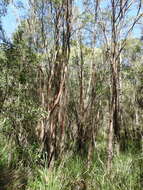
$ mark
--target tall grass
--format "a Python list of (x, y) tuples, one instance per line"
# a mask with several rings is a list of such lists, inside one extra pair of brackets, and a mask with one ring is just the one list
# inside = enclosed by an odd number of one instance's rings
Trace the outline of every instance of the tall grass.
[[(33, 154), (32, 150), (26, 153), (31, 157), (32, 163), (30, 160), (28, 165), (24, 164), (23, 160), (18, 161), (18, 156), (16, 148), (11, 149), (10, 145), (9, 145), (1, 139), (0, 146), (0, 189), (5, 190), (16, 190), (20, 189), (31, 190), (77, 190), (75, 186), (76, 182), (80, 181), (81, 179), (85, 181), (88, 190), (142, 190), (143, 184), (143, 153), (132, 154), (131, 152), (120, 153), (119, 157), (116, 155), (113, 160), (113, 166), (110, 177), (108, 174), (106, 168), (106, 152), (105, 148), (101, 147), (94, 153), (94, 158), (92, 164), (90, 168), (87, 167), (87, 161), (76, 155), (65, 155), (63, 159), (60, 164), (55, 164), (55, 167), (52, 169), (48, 169), (46, 165), (46, 160), (44, 167), (36, 164), (36, 159), (38, 159), (38, 154)], [(13, 159), (9, 162), (9, 153), (13, 153)]]
[(88, 190), (141, 190), (142, 188), (141, 180), (143, 180), (141, 174), (142, 173), (141, 166), (143, 159), (142, 155), (137, 155), (132, 156), (131, 154), (125, 155), (120, 153), (120, 156), (116, 156), (113, 161), (113, 168), (110, 176), (107, 174), (105, 162), (101, 161), (100, 155), (94, 154), (98, 157), (94, 157), (94, 161), (90, 169), (87, 168), (86, 161), (81, 159), (77, 156), (69, 158), (62, 162), (58, 167), (53, 170), (50, 170), (45, 167), (37, 170), (36, 176), (33, 180), (29, 181), (27, 188), (29, 190), (76, 190), (73, 185), (78, 181), (82, 179), (85, 181)]

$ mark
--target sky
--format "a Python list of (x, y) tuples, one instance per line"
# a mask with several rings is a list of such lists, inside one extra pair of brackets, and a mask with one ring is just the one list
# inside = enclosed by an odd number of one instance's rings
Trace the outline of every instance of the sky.
[(16, 29), (18, 25), (19, 22), (18, 19), (16, 19), (14, 11), (12, 6), (8, 6), (7, 16), (6, 14), (6, 16), (2, 18), (2, 24), (5, 31), (7, 37), (10, 38), (11, 38), (12, 34)]
[[(14, 33), (17, 28), (19, 23), (20, 23), (21, 20), (25, 18), (28, 10), (28, 0), (14, 0), (15, 4), (20, 6), (22, 5), (26, 8), (17, 8), (13, 5), (12, 4), (8, 5), (7, 10), (7, 15), (2, 18), (2, 21), (3, 27), (5, 31), (6, 36), (9, 40), (10, 39), (12, 38), (12, 34)], [(141, 31), (140, 26), (135, 26), (133, 32), (133, 36), (136, 37), (140, 37), (141, 33)], [(76, 5), (79, 6), (80, 9), (82, 5), (81, 0), (75, 0)], [(22, 4), (20, 3), (21, 1), (22, 3)], [(133, 13), (134, 12), (130, 13), (133, 14)]]
[[(12, 38), (12, 35), (16, 30), (21, 20), (25, 18), (27, 13), (27, 9), (21, 8), (23, 7), (19, 8), (17, 8), (13, 5), (11, 4), (9, 4), (7, 8), (7, 12), (6, 16), (2, 17), (2, 22), (3, 28), (5, 32), (7, 38), (10, 39)], [(22, 6), (23, 5), (24, 7), (28, 7), (27, 0), (21, 0), (22, 4), (21, 4), (19, 0), (18, 2), (17, 0), (14, 2), (17, 2), (16, 5)]]

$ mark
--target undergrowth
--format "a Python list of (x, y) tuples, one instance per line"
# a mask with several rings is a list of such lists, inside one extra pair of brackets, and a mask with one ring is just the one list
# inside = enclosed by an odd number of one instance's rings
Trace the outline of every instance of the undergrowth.
[[(33, 162), (30, 164), (25, 165), (23, 161), (18, 161), (18, 156), (16, 156), (16, 150), (14, 149), (9, 150), (8, 146), (4, 145), (1, 140), (0, 151), (0, 190), (63, 190), (77, 190), (75, 183), (83, 179), (86, 184), (88, 190), (141, 190), (143, 185), (143, 154), (141, 153), (136, 154), (128, 153), (122, 153), (118, 156), (116, 155), (113, 160), (113, 167), (110, 176), (108, 174), (106, 168), (106, 151), (101, 149), (95, 152), (93, 162), (90, 168), (87, 167), (87, 163), (85, 159), (81, 159), (78, 155), (65, 155), (63, 159), (60, 164), (55, 164), (54, 169), (48, 169), (45, 161), (45, 166), (41, 166)], [(13, 160), (9, 161), (8, 159), (9, 155), (9, 151), (12, 151), (14, 155)], [(37, 159), (38, 155), (33, 156), (31, 152), (32, 159)], [(83, 188), (78, 190), (84, 190)]]

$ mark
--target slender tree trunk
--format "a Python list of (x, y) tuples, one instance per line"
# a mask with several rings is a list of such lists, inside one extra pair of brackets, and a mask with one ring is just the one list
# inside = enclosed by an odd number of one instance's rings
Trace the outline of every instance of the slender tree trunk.
[(116, 22), (116, 9), (115, 0), (113, 0), (111, 1), (112, 5), (112, 28), (111, 51), (110, 65), (111, 65), (111, 88), (110, 107), (110, 120), (109, 124), (108, 143), (108, 158), (107, 165), (108, 171), (110, 171), (112, 167), (113, 151), (113, 142), (115, 139), (115, 143), (118, 143), (120, 134), (119, 117), (119, 77), (118, 63), (119, 64), (117, 57), (118, 49), (117, 39)]

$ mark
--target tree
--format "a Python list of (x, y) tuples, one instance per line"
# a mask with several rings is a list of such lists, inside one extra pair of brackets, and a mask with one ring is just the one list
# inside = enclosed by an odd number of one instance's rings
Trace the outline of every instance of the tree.
[[(102, 11), (102, 14), (106, 16), (104, 17), (106, 21), (106, 22), (102, 19), (99, 23), (103, 33), (107, 50), (107, 58), (110, 65), (111, 78), (110, 79), (110, 99), (109, 108), (110, 116), (109, 120), (108, 149), (108, 160), (107, 167), (110, 172), (113, 155), (113, 142), (114, 140), (119, 147), (120, 142), (120, 138), (121, 116), (121, 110), (120, 105), (121, 95), (120, 97), (121, 91), (121, 82), (122, 84), (121, 77), (121, 55), (123, 48), (124, 50), (126, 40), (129, 34), (133, 29), (133, 28), (142, 15), (140, 14), (141, 6), (141, 1), (134, 3), (130, 1), (119, 1), (117, 2), (113, 0), (111, 0), (109, 4), (105, 5), (108, 7), (110, 6), (112, 8), (108, 10), (110, 11), (105, 12), (103, 7)], [(133, 20), (128, 12), (130, 10), (136, 6), (137, 6), (135, 15), (134, 16)], [(126, 20), (128, 16), (129, 20)], [(129, 24), (125, 23), (128, 21)]]

